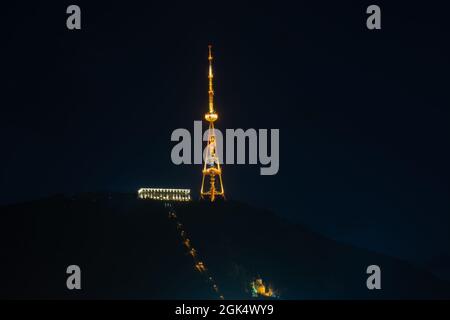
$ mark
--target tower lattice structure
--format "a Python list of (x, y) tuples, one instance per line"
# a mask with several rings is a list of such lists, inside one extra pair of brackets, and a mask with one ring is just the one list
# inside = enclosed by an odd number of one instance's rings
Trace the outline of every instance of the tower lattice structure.
[(218, 119), (218, 115), (214, 108), (213, 72), (212, 65), (212, 46), (208, 45), (209, 51), (208, 57), (209, 65), (208, 77), (209, 83), (208, 95), (209, 97), (209, 110), (205, 115), (205, 119), (209, 124), (208, 137), (206, 149), (204, 156), (204, 166), (202, 172), (202, 183), (200, 195), (202, 199), (208, 198), (212, 202), (218, 197), (225, 199), (225, 194), (222, 181), (222, 172), (219, 159), (217, 152), (217, 141), (214, 129), (214, 122)]

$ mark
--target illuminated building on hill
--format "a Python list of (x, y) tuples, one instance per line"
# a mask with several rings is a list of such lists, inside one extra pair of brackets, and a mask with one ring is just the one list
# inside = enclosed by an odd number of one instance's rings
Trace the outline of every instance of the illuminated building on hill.
[(148, 199), (166, 201), (190, 201), (191, 199), (190, 193), (190, 189), (175, 189), (153, 188), (142, 188), (138, 190), (138, 197), (141, 199)]
[(272, 288), (270, 286), (266, 286), (261, 278), (258, 278), (253, 281), (250, 284), (252, 296), (253, 297), (257, 298), (258, 297), (276, 297), (274, 293)]

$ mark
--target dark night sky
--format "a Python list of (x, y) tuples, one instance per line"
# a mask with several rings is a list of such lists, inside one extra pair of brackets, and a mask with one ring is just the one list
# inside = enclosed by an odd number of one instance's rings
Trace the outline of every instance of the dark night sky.
[(188, 1), (177, 3), (87, 2), (76, 2), (82, 8), (82, 31), (68, 31), (65, 27), (67, 0), (55, 4), (30, 2), (4, 8), (2, 50), (3, 54), (0, 132), (2, 151), (0, 177), (0, 204), (13, 203), (58, 193), (90, 191), (135, 191), (142, 186), (185, 187), (199, 193), (202, 166), (174, 166), (170, 159), (172, 130), (182, 127), (193, 131), (193, 121), (201, 119), (207, 107), (207, 44), (214, 44), (216, 96), (220, 128), (280, 128), (280, 170), (277, 176), (259, 176), (259, 165), (224, 166), (224, 184), (229, 197), (273, 209), (279, 214), (302, 223), (333, 238), (421, 263), (440, 255), (450, 256), (449, 143), (449, 73), (448, 8), (441, 3), (397, 1), (395, 5), (377, 1), (382, 10), (382, 31), (368, 31), (365, 26), (367, 1), (341, 1), (252, 4), (221, 2), (211, 5)]

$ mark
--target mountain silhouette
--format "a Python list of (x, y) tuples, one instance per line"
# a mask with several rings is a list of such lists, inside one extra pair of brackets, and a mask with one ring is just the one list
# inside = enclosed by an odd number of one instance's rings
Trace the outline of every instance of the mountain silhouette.
[[(450, 285), (426, 271), (398, 259), (331, 240), (301, 225), (292, 223), (267, 210), (232, 201), (210, 203), (194, 201), (174, 204), (170, 209), (160, 201), (140, 200), (133, 194), (105, 193), (87, 193), (71, 195), (59, 195), (35, 201), (0, 207), (0, 224), (1, 274), (0, 297), (12, 299), (24, 298), (39, 299), (218, 299), (218, 293), (214, 291), (208, 276), (212, 277), (225, 299), (251, 299), (250, 282), (257, 278), (272, 286), (280, 299), (425, 299), (450, 297)], [(367, 277), (366, 270), (369, 265), (378, 265), (381, 269), (381, 290), (368, 290), (366, 284)], [(208, 277), (196, 270), (194, 262), (180, 236), (180, 225), (206, 268)], [(66, 286), (68, 265), (78, 265), (81, 270), (81, 290), (68, 290)], [(176, 222), (168, 216), (171, 211), (176, 213)]]

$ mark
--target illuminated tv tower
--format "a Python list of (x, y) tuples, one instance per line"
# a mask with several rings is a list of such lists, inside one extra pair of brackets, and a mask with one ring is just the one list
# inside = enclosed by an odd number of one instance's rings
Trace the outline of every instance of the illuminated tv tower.
[(208, 92), (209, 98), (209, 111), (205, 115), (205, 120), (209, 122), (208, 139), (204, 162), (204, 167), (202, 173), (202, 183), (200, 195), (202, 199), (207, 198), (212, 202), (218, 197), (225, 198), (224, 190), (222, 180), (222, 174), (218, 156), (216, 152), (216, 138), (214, 130), (214, 122), (219, 118), (214, 108), (214, 100), (213, 79), (212, 62), (213, 58), (212, 56), (211, 45), (208, 45), (209, 53), (208, 57), (209, 63), (209, 70), (208, 74), (209, 84), (209, 88)]

